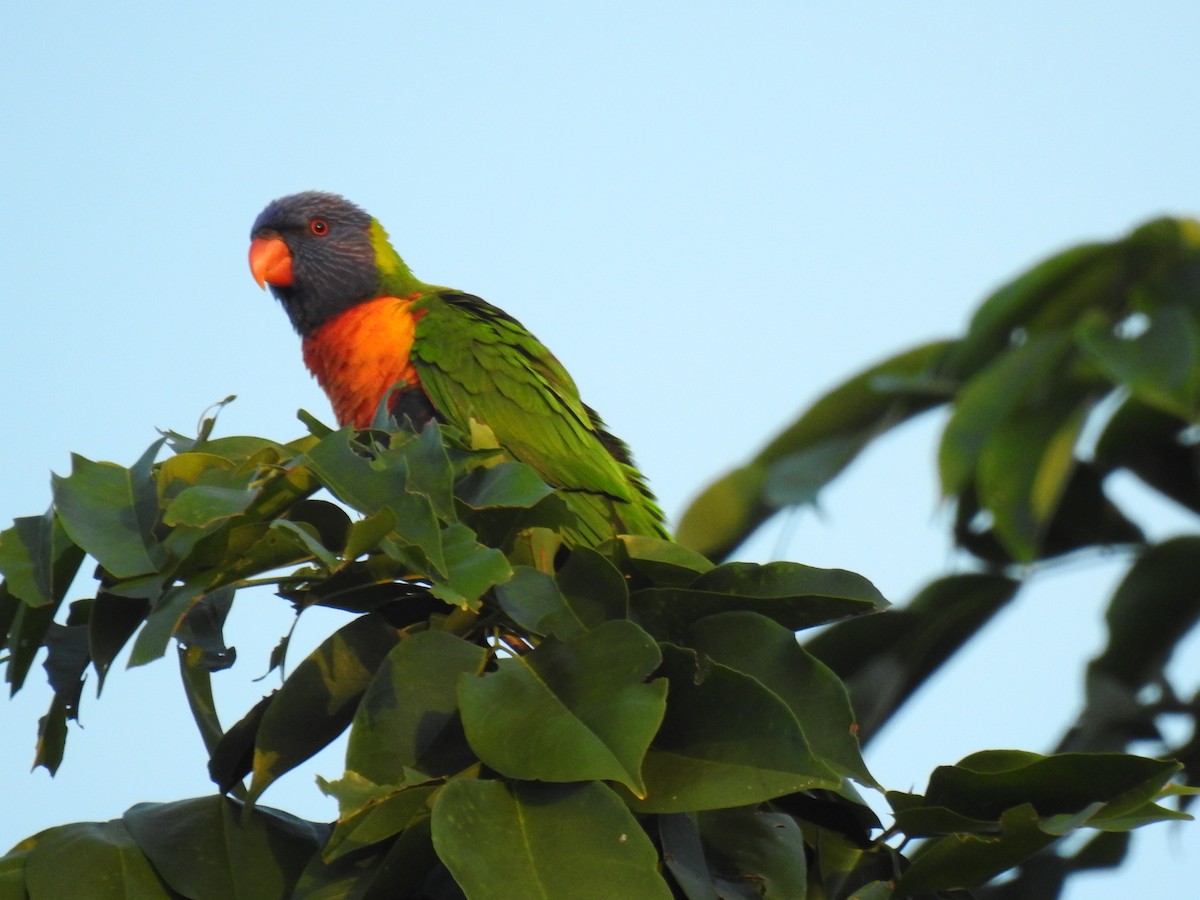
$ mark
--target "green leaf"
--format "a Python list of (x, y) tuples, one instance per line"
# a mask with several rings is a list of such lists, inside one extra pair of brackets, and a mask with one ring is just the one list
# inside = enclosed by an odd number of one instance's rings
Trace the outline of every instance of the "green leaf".
[(455, 495), (457, 499), (474, 509), (505, 507), (530, 508), (553, 491), (531, 467), (519, 462), (507, 461), (492, 466), (476, 468), (455, 486)]
[(1075, 447), (1094, 399), (1075, 391), (1068, 391), (1035, 409), (1025, 409), (1021, 416), (996, 425), (978, 454), (977, 493), (980, 504), (992, 514), (995, 535), (1016, 561), (1031, 562), (1038, 557), (1043, 538), (1075, 471)]
[(163, 443), (162, 439), (154, 443), (131, 469), (108, 463), (96, 463), (78, 455), (72, 455), (72, 473), (69, 477), (54, 476), (52, 480), (55, 508), (65, 530), (72, 540), (95, 558), (109, 572), (120, 579), (156, 572), (165, 561), (165, 554), (151, 533), (157, 516), (157, 494), (149, 472), (154, 458)]
[(810, 501), (818, 491), (844, 469), (870, 440), (923, 411), (945, 401), (948, 387), (937, 382), (932, 372), (952, 344), (941, 340), (906, 351), (875, 365), (821, 397), (799, 419), (771, 441), (751, 463), (724, 476), (704, 490), (683, 514), (676, 534), (679, 542), (712, 558), (725, 557), (768, 516), (783, 504)]
[(449, 775), (472, 763), (458, 716), (457, 686), (460, 675), (481, 673), (489, 655), (486, 649), (442, 631), (415, 632), (402, 640), (382, 662), (355, 713), (346, 756), (346, 769), (380, 785), (404, 783), (409, 768), (431, 775)]
[(869, 581), (854, 573), (837, 569), (820, 569), (789, 562), (776, 562), (763, 565), (748, 563), (726, 563), (701, 575), (687, 588), (649, 588), (635, 591), (630, 600), (630, 616), (659, 639), (679, 639), (692, 623), (708, 615), (735, 610), (745, 610), (759, 613), (794, 631), (846, 617), (883, 609), (888, 603)]
[(477, 541), (475, 533), (466, 525), (455, 523), (446, 528), (443, 534), (445, 578), (435, 580), (430, 589), (432, 594), (445, 602), (465, 608), (479, 609), (481, 597), (488, 589), (509, 579), (512, 574), (512, 569), (503, 553), (495, 548), (484, 546)]
[(806, 643), (805, 648), (846, 682), (858, 720), (860, 741), (870, 739), (915, 690), (1014, 598), (1020, 584), (1012, 579), (993, 574), (962, 574), (938, 579), (925, 586), (907, 606), (836, 623)]
[(775, 511), (763, 500), (762, 491), (767, 472), (767, 465), (756, 462), (752, 462), (726, 473), (708, 485), (689, 503), (676, 530), (676, 538), (683, 545), (713, 559), (724, 559)]
[(459, 701), (466, 735), (473, 750), (487, 766), (511, 778), (557, 782), (602, 779), (619, 781), (640, 797), (646, 793), (641, 775), (642, 759), (664, 715), (667, 686), (664, 679), (645, 683), (662, 658), (653, 639), (630, 621), (618, 620), (601, 624), (577, 638), (564, 642), (549, 638), (529, 654), (500, 662), (500, 671), (480, 677), (462, 676), (459, 682)]
[(256, 497), (250, 490), (204, 484), (198, 484), (186, 488), (173, 498), (165, 509), (163, 515), (163, 523), (170, 526), (184, 525), (199, 528), (206, 528), (220, 521), (240, 515), (248, 508)]
[(495, 587), (495, 596), (502, 610), (518, 625), (537, 635), (552, 635), (561, 640), (567, 640), (585, 633), (586, 626), (569, 606), (554, 577), (530, 566), (515, 566), (513, 572), (513, 578)]
[(862, 760), (856, 736), (857, 727), (846, 690), (835, 674), (798, 645), (793, 632), (753, 612), (736, 611), (707, 617), (694, 624), (689, 632), (688, 644), (718, 663), (755, 679), (789, 709), (814, 754), (833, 770), (867, 785), (877, 786)]
[(632, 567), (658, 586), (689, 586), (697, 576), (711, 570), (714, 566), (705, 556), (676, 542), (643, 535), (620, 535), (617, 539), (626, 559)]
[(970, 887), (985, 883), (997, 875), (1016, 866), (1052, 843), (1057, 837), (1040, 830), (1037, 812), (1027, 804), (1006, 811), (1001, 815), (1000, 833), (995, 835), (953, 834), (925, 845), (897, 882), (896, 888), (902, 896), (930, 891)]
[(1067, 753), (1047, 756), (1021, 751), (991, 750), (970, 755), (954, 766), (938, 767), (931, 776), (925, 798), (928, 805), (943, 806), (976, 819), (998, 819), (1002, 812), (1026, 803), (1032, 804), (1041, 816), (1078, 813), (1094, 803), (1119, 803), (1122, 810), (1143, 804), (1155, 796), (1180, 768), (1179, 763), (1118, 754)]
[(240, 805), (223, 797), (212, 796), (166, 803), (141, 803), (129, 809), (121, 820), (161, 877), (175, 892), (196, 900), (218, 900), (287, 897), (300, 874), (328, 836), (328, 827), (295, 818), (285, 813), (260, 807), (244, 813)]
[(398, 444), (396, 434), (391, 435), (392, 445), (383, 455), (386, 462), (392, 454), (403, 456), (407, 464), (408, 476), (407, 486), (410, 491), (421, 494), (428, 498), (437, 516), (446, 521), (455, 521), (455, 512), (452, 493), (454, 485), (455, 469), (448, 455), (446, 443), (448, 439), (453, 443), (452, 428), (434, 423), (428, 423), (415, 438), (405, 435), (408, 439)]
[(409, 469), (407, 457), (398, 451), (383, 458), (369, 459), (360, 454), (361, 449), (352, 445), (353, 433), (345, 429), (331, 434), (309, 449), (305, 460), (324, 485), (342, 501), (370, 517), (386, 508), (393, 515), (396, 531), (405, 542), (420, 549), (427, 559), (444, 575), (447, 564), (443, 558), (441, 526), (429, 495), (408, 491)]
[(24, 867), (25, 884), (31, 898), (77, 898), (84, 900), (124, 900), (131, 897), (167, 900), (173, 896), (120, 820), (79, 823), (52, 828), (37, 835)]
[(56, 693), (53, 698), (47, 714), (39, 719), (34, 767), (45, 767), (51, 775), (55, 774), (60, 766), (64, 755), (69, 711), (66, 698), (62, 694)]
[(1135, 690), (1146, 684), (1158, 684), (1163, 678), (1163, 668), (1175, 647), (1200, 619), (1200, 537), (1185, 535), (1148, 548), (1131, 567), (1114, 594), (1105, 615), (1109, 640), (1104, 651), (1089, 667), (1089, 675), (1104, 673)]
[(322, 783), (322, 791), (338, 798), (342, 812), (332, 834), (323, 851), (324, 860), (330, 862), (390, 838), (406, 829), (417, 818), (428, 818), (428, 804), (441, 785), (421, 785), (383, 790), (368, 781), (374, 793), (364, 802), (361, 788), (350, 785), (357, 777), (351, 774), (337, 782)]
[(165, 652), (171, 638), (182, 624), (188, 612), (204, 595), (204, 587), (197, 584), (182, 584), (167, 590), (150, 614), (135, 641), (130, 655), (129, 666), (134, 667), (143, 665), (161, 657)]
[(506, 900), (515, 896), (535, 898), (571, 898), (575, 900), (609, 900), (616, 897), (667, 900), (673, 895), (656, 870), (659, 854), (621, 800), (602, 784), (546, 785), (458, 779), (440, 791), (433, 809), (432, 831), (435, 850), (470, 900)]
[(648, 793), (644, 799), (630, 798), (631, 807), (640, 812), (683, 812), (744, 806), (794, 792), (816, 788), (838, 788), (841, 778), (814, 756), (791, 710), (773, 693), (750, 676), (716, 663), (701, 667), (693, 652), (664, 644), (662, 672), (670, 682), (666, 716), (641, 769)]
[(60, 604), (56, 603), (47, 606), (31, 607), (23, 603), (19, 603), (14, 619), (8, 630), (8, 645), (10, 652), (7, 662), (5, 678), (10, 685), (10, 697), (20, 690), (31, 666), (44, 641), (46, 633), (52, 623)]
[(723, 881), (752, 886), (756, 894), (768, 900), (806, 897), (807, 887), (807, 868), (804, 836), (792, 816), (741, 808), (700, 813), (696, 816), (702, 840), (719, 854), (723, 864), (716, 873)]
[(585, 628), (592, 628), (606, 621), (625, 618), (629, 593), (624, 576), (608, 559), (590, 547), (578, 547), (573, 549), (565, 565), (557, 572), (556, 579), (573, 617)]
[(1134, 396), (1166, 412), (1190, 419), (1196, 415), (1200, 346), (1200, 327), (1191, 313), (1181, 305), (1171, 304), (1154, 309), (1146, 330), (1132, 337), (1118, 336), (1105, 318), (1097, 317), (1080, 324), (1075, 337), (1084, 352), (1115, 384), (1127, 386)]
[(1014, 337), (1035, 327), (1047, 328), (1072, 323), (1081, 312), (1096, 308), (1116, 308), (1124, 299), (1125, 280), (1123, 276), (1121, 254), (1113, 251), (1112, 245), (1096, 243), (1078, 246), (1047, 259), (1000, 288), (984, 301), (973, 317), (966, 336), (948, 353), (944, 363), (946, 370), (960, 377), (971, 377), (1011, 347)]
[(131, 598), (120, 596), (101, 589), (96, 596), (89, 622), (89, 649), (99, 680), (98, 693), (102, 688), (109, 670), (116, 657), (129, 639), (145, 619), (150, 610), (150, 602), (143, 598)]
[(1094, 463), (1104, 473), (1124, 467), (1151, 487), (1194, 512), (1200, 512), (1200, 451), (1188, 439), (1187, 422), (1180, 418), (1163, 412), (1131, 397), (1126, 400), (1107, 422), (1094, 450)]
[(307, 657), (284, 682), (264, 714), (256, 736), (252, 779), (247, 798), (252, 803), (278, 777), (311, 757), (333, 740), (350, 724), (358, 704), (385, 658), (399, 640), (398, 632), (377, 614), (368, 614), (352, 621), (335, 632)]
[(84, 557), (83, 551), (69, 539), (61, 522), (51, 509), (41, 516), (16, 518), (11, 527), (0, 533), (0, 570), (8, 584), (8, 591), (32, 607), (59, 603), (65, 595)]
[(1064, 330), (1037, 335), (1000, 356), (997, 361), (970, 381), (958, 394), (953, 413), (943, 433), (938, 461), (943, 493), (948, 496), (956, 495), (966, 488), (974, 476), (980, 453), (997, 428), (1020, 410), (1037, 391), (1054, 384), (1072, 348), (1071, 334)]

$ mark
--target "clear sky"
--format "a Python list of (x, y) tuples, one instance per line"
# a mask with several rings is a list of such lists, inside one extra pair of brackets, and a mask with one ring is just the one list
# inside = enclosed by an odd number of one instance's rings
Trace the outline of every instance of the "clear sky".
[[(164, 427), (188, 432), (209, 404), (236, 393), (217, 430), (287, 439), (300, 435), (297, 407), (331, 418), (281, 310), (252, 283), (245, 263), (249, 226), (268, 199), (310, 187), (344, 193), (380, 218), (419, 278), (476, 292), (523, 320), (572, 371), (586, 398), (629, 443), (672, 516), (706, 481), (747, 456), (818, 394), (881, 355), (958, 331), (984, 293), (1049, 252), (1082, 240), (1116, 236), (1155, 214), (1200, 212), (1200, 141), (1195, 87), (1200, 8), (1193, 0), (1138, 3), (759, 2), (457, 3), (65, 4), (8, 2), (0, 13), (0, 166), (0, 374), (0, 525), (46, 508), (49, 470), (68, 471), (70, 452), (130, 464)], [(1097, 594), (1118, 569), (1059, 571), (1010, 610), (873, 745), (867, 760), (888, 787), (921, 789), (931, 768), (987, 746), (1048, 750), (1081, 701), (1081, 664), (1104, 643)], [(117, 817), (132, 803), (208, 793), (203, 753), (169, 658), (135, 672), (114, 671), (99, 703), (88, 689), (58, 778), (26, 773), (49, 692), (36, 670), (26, 690), (0, 710), (0, 850), (51, 823)], [(931, 416), (883, 442), (825, 495), (825, 514), (772, 525), (744, 555), (857, 569), (898, 602), (931, 577), (963, 564), (947, 547), (932, 469), (939, 422)], [(1200, 880), (1199, 826), (1157, 827), (1135, 839), (1136, 863), (1118, 875), (1076, 880), (1070, 899), (1184, 895)], [(225, 720), (238, 718), (271, 683), (254, 683), (291, 614), (284, 602), (266, 594), (243, 597), (229, 625), (240, 663), (215, 679)], [(263, 801), (315, 819), (334, 815), (311, 775), (340, 773), (336, 750), (272, 787)], [(342, 620), (333, 613), (304, 616), (292, 662)], [(1147, 501), (1148, 526), (1159, 536), (1197, 523)], [(1190, 687), (1200, 678), (1200, 641), (1191, 640)]]

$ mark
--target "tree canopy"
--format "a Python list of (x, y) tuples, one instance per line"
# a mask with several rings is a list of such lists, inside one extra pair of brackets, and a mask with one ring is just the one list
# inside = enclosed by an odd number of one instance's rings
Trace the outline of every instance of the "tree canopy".
[[(154, 664), (175, 645), (185, 696), (210, 755), (211, 797), (136, 805), (114, 820), (57, 826), (26, 839), (0, 859), (0, 897), (689, 897), (957, 897), (1052, 897), (1071, 872), (1119, 863), (1133, 828), (1179, 817), (1200, 763), (1196, 698), (1178, 697), (1163, 667), (1200, 612), (1200, 534), (1149, 544), (1135, 518), (1104, 493), (1105, 478), (1122, 469), (1191, 510), (1200, 512), (1200, 222), (1158, 219), (1118, 241), (1083, 246), (1051, 258), (987, 298), (964, 336), (908, 350), (868, 369), (821, 398), (752, 460), (709, 486), (681, 519), (677, 542), (626, 536), (591, 548), (565, 545), (571, 510), (531, 469), (443, 425), (412, 432), (333, 430), (305, 413), (306, 434), (292, 441), (217, 436), (211, 418), (196, 437), (167, 433), (129, 467), (75, 457), (46, 514), (18, 519), (0, 535), (0, 626), (10, 691), (19, 691), (43, 649), (54, 701), (38, 726), (37, 766), (59, 769), (89, 670), (101, 686), (126, 648), (130, 665)], [(921, 792), (884, 790), (864, 765), (859, 745), (1056, 556), (1120, 547), (1131, 562), (1108, 607), (1109, 645), (1087, 668), (1088, 705), (1053, 754), (986, 749), (933, 771)], [(955, 505), (954, 538), (974, 564), (934, 581), (897, 609), (860, 575), (790, 562), (730, 562), (739, 544), (778, 509), (811, 502), (872, 441), (901, 422), (942, 405), (952, 410), (937, 454), (943, 494)], [(347, 620), (236, 723), (219, 722), (210, 692), (213, 675), (235, 664), (222, 627), (241, 590), (267, 585), (300, 614), (316, 605), (344, 610)], [(348, 730), (345, 772), (319, 787), (339, 802), (336, 822), (310, 822), (257, 803), (264, 789)], [(1156, 723), (1165, 710), (1192, 718), (1192, 737), (1168, 747)], [(881, 822), (860, 792), (882, 791), (891, 815)], [(1158, 758), (1126, 755), (1131, 741), (1160, 741)], [(289, 635), (282, 635), (270, 664), (284, 672)]]

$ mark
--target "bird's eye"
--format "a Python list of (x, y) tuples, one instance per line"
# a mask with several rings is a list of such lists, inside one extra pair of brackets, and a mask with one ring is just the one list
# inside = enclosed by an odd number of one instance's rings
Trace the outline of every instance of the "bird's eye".
[(318, 236), (323, 236), (329, 233), (329, 225), (323, 218), (313, 218), (309, 224), (309, 229), (312, 234)]

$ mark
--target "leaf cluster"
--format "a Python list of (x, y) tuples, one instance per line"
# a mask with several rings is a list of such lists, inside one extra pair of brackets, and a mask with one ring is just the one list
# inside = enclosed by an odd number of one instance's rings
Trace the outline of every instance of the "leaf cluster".
[[(933, 580), (908, 603), (885, 614), (837, 624), (804, 645), (847, 681), (864, 738), (868, 741), (925, 680), (1056, 560), (1099, 552), (1128, 558), (1128, 570), (1107, 604), (1108, 645), (1087, 667), (1087, 707), (1064, 730), (1058, 751), (1117, 752), (1147, 740), (1183, 763), (1188, 781), (1200, 779), (1200, 696), (1181, 697), (1166, 673), (1171, 654), (1200, 618), (1200, 534), (1179, 534), (1157, 543), (1148, 540), (1132, 504), (1115, 501), (1107, 488), (1113, 476), (1131, 477), (1192, 513), (1200, 508), (1200, 221), (1165, 218), (1149, 222), (1120, 239), (1074, 247), (1039, 264), (993, 293), (977, 310), (963, 336), (924, 344), (876, 364), (822, 396), (747, 463), (719, 478), (699, 495), (682, 519), (677, 539), (713, 558), (723, 558), (779, 509), (815, 503), (821, 490), (887, 432), (927, 411), (942, 410), (947, 416), (936, 455), (943, 498), (953, 510), (953, 538), (968, 560), (966, 571)], [(1043, 854), (1006, 887), (985, 894), (998, 897), (1053, 896), (1070, 872), (1121, 861), (1125, 840), (1104, 836), (1067, 858)], [(1190, 736), (1170, 742), (1159, 727), (1164, 714), (1190, 722)]]
[[(51, 509), (0, 532), (0, 630), (10, 691), (20, 690), (41, 651), (54, 697), (40, 724), (36, 764), (57, 770), (90, 674), (101, 688), (123, 650), (133, 666), (157, 661), (175, 642), (185, 695), (209, 752), (214, 796), (133, 807), (117, 820), (60, 826), (28, 838), (0, 860), (0, 897), (120, 896), (173, 897), (801, 897), (822, 898), (953, 897), (1017, 866), (1033, 865), (1063, 838), (1085, 828), (1093, 836), (1075, 866), (1111, 864), (1132, 827), (1182, 816), (1158, 803), (1177, 793), (1178, 763), (1066, 747), (1057, 755), (987, 750), (934, 772), (924, 793), (887, 792), (893, 821), (883, 826), (858, 792), (878, 789), (858, 746), (918, 684), (1021, 587), (1010, 568), (1082, 546), (1136, 540), (1132, 524), (1086, 482), (1105, 454), (1080, 455), (1074, 423), (1121, 389), (1134, 407), (1182, 421), (1183, 386), (1166, 388), (1133, 360), (1165, 353), (1128, 347), (1156, 331), (1152, 283), (1178, 306), (1181, 276), (1144, 247), (1164, 245), (1190, 261), (1197, 230), (1170, 222), (1110, 246), (1052, 261), (986, 303), (969, 335), (900, 356), (832, 392), (756, 460), (706, 493), (683, 523), (685, 544), (625, 535), (591, 547), (563, 542), (578, 530), (561, 495), (489, 443), (435, 424), (418, 433), (333, 431), (308, 416), (309, 434), (285, 444), (255, 437), (165, 436), (128, 467), (74, 457), (70, 475), (54, 478)], [(934, 404), (955, 403), (942, 475), (963, 509), (962, 542), (987, 565), (981, 571), (941, 579), (897, 613), (864, 577), (792, 563), (713, 563), (776, 506), (808, 500), (879, 432)], [(249, 590), (269, 587), (300, 614), (317, 605), (345, 611), (346, 622), (290, 669), (286, 634), (271, 657), (281, 685), (227, 727), (214, 712), (211, 679), (237, 662), (222, 629), (229, 610)], [(347, 731), (346, 770), (320, 787), (339, 802), (335, 823), (307, 822), (258, 803), (266, 788)], [(1114, 616), (1136, 617), (1159, 604), (1161, 621), (1180, 631), (1161, 574), (1191, 571), (1190, 544), (1148, 548), (1121, 589)], [(1114, 651), (1097, 669), (1132, 686), (1153, 674), (1169, 644)], [(1112, 254), (1140, 273), (1121, 282), (1145, 307), (1130, 312), (1109, 296)], [(1080, 278), (1107, 298), (1108, 326), (1099, 327), (1092, 288), (1060, 294)], [(1013, 431), (1027, 423), (1046, 438), (1035, 455)], [(1020, 491), (995, 470), (1022, 461)], [(1142, 459), (1135, 434), (1121, 460)], [(795, 633), (826, 626), (803, 646)], [(1016, 492), (1022, 512), (999, 509)], [(1134, 335), (1134, 311), (1150, 323)]]

